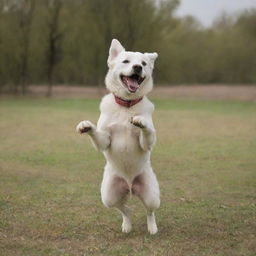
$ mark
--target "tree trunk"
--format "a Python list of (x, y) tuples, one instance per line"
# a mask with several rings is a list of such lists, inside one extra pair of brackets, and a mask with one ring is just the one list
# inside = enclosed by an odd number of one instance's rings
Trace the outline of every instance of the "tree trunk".
[(21, 58), (20, 80), (21, 84), (21, 91), (22, 95), (25, 95), (27, 91), (28, 79), (28, 61), (29, 53), (31, 30), (32, 21), (34, 10), (35, 4), (35, 0), (30, 0), (32, 1), (26, 2), (27, 6), (23, 6), (24, 9), (21, 10), (20, 28), (24, 30), (22, 36), (24, 37), (23, 42), (23, 48)]
[(47, 53), (48, 58), (47, 60), (48, 64), (47, 73), (48, 83), (46, 96), (51, 98), (53, 83), (54, 69), (58, 61), (59, 54), (60, 50), (60, 42), (62, 35), (59, 31), (58, 25), (59, 21), (60, 12), (62, 7), (62, 3), (61, 0), (54, 0), (53, 2), (49, 2), (49, 11), (51, 12), (49, 24), (48, 49), (48, 55)]

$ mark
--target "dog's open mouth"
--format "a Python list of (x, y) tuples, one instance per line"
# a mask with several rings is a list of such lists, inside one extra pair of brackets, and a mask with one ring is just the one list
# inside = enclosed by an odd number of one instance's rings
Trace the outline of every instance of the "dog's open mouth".
[(141, 76), (137, 74), (134, 74), (130, 76), (126, 76), (122, 75), (120, 76), (121, 80), (125, 86), (126, 86), (129, 91), (129, 92), (134, 93), (139, 89), (139, 85), (144, 81), (145, 77), (141, 77)]

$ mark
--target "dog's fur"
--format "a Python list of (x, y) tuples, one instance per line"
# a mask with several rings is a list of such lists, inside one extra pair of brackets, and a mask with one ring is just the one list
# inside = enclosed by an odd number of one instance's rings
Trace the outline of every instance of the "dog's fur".
[[(154, 62), (158, 55), (155, 53), (148, 53), (130, 52), (125, 50), (118, 40), (113, 38), (109, 52), (108, 63), (109, 70), (105, 80), (106, 86), (111, 93), (103, 97), (100, 106), (101, 115), (96, 126), (88, 121), (82, 121), (77, 126), (77, 131), (81, 133), (88, 133), (94, 146), (105, 155), (106, 162), (101, 189), (101, 195), (103, 204), (108, 207), (116, 207), (121, 213), (123, 218), (122, 229), (123, 232), (130, 232), (132, 228), (130, 214), (129, 210), (126, 205), (127, 197), (131, 193), (139, 197), (145, 205), (147, 212), (147, 224), (149, 233), (154, 235), (157, 231), (157, 227), (154, 214), (154, 210), (158, 208), (160, 204), (160, 194), (158, 182), (151, 166), (150, 159), (151, 150), (154, 144), (156, 139), (154, 126), (152, 120), (152, 114), (154, 110), (154, 105), (149, 101), (145, 95), (152, 90), (153, 85), (152, 74)], [(129, 86), (122, 81), (122, 76), (129, 76), (133, 75), (135, 65), (140, 66), (140, 83), (132, 83), (128, 81)], [(138, 103), (128, 108), (120, 105), (115, 101), (115, 96), (125, 100), (132, 100), (144, 97)]]

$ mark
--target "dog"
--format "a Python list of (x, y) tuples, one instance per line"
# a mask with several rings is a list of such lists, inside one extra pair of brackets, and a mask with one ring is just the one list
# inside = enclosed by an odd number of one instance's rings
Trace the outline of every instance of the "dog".
[(82, 121), (77, 125), (76, 130), (81, 134), (87, 133), (96, 149), (102, 152), (106, 160), (101, 188), (101, 196), (103, 204), (107, 207), (114, 207), (118, 209), (122, 215), (123, 220), (122, 225), (122, 231), (126, 233), (130, 232), (132, 228), (131, 217), (129, 209), (126, 205), (129, 194), (136, 195), (143, 203), (147, 211), (147, 227), (150, 234), (155, 234), (158, 230), (154, 212), (160, 205), (160, 194), (159, 185), (155, 174), (152, 169), (150, 159), (151, 151), (156, 139), (155, 129), (152, 120), (152, 114), (154, 110), (154, 105), (150, 102), (146, 96), (153, 89), (153, 83), (152, 74), (155, 60), (158, 56), (158, 53), (145, 53), (126, 51), (118, 40), (113, 39), (110, 46), (108, 59), (107, 61), (109, 69), (105, 79), (105, 84), (110, 93), (103, 97), (100, 106), (100, 116), (96, 126), (89, 121)]

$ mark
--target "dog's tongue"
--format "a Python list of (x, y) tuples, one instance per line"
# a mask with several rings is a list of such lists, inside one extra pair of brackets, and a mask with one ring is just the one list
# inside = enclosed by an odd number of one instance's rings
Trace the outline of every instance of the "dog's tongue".
[(125, 77), (124, 80), (125, 78), (125, 82), (127, 86), (129, 91), (134, 93), (135, 92), (136, 92), (139, 87), (139, 85), (136, 79), (134, 79), (130, 77)]

